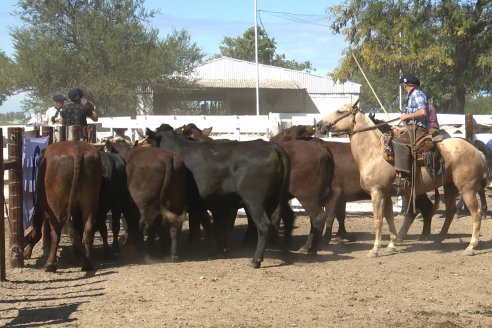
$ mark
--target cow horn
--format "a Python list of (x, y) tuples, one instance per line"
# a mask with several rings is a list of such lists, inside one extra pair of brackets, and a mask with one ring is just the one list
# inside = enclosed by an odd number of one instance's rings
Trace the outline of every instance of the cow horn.
[(134, 130), (138, 133), (137, 134), (142, 138), (145, 138), (146, 137), (142, 130), (143, 129), (138, 128)]
[(140, 140), (136, 140), (133, 145), (136, 146), (138, 146), (144, 143), (149, 143), (148, 140), (148, 136), (144, 137), (146, 138)]

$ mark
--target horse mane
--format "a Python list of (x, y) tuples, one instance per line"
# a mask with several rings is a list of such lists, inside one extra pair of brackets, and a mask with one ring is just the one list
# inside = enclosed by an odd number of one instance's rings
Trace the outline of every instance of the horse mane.
[(368, 116), (371, 120), (378, 128), (383, 134), (388, 132), (392, 131), (391, 125), (387, 123), (383, 120), (376, 119), (375, 117), (375, 113), (369, 113)]

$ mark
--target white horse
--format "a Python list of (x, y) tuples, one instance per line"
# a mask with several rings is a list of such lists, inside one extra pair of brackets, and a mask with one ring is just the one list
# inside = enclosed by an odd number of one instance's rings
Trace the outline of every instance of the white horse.
[[(376, 257), (381, 246), (381, 232), (383, 217), (385, 217), (389, 226), (390, 236), (389, 250), (394, 252), (397, 235), (394, 222), (391, 196), (396, 194), (392, 184), (396, 175), (395, 169), (383, 157), (381, 149), (381, 142), (382, 134), (368, 116), (359, 110), (357, 106), (358, 101), (353, 104), (343, 106), (318, 122), (317, 127), (322, 134), (328, 131), (349, 132), (351, 144), (351, 150), (359, 168), (362, 188), (371, 195), (373, 210), (373, 220), (375, 231), (375, 239), (374, 246), (367, 256)], [(443, 173), (434, 177), (428, 174), (427, 170), (422, 166), (417, 169), (415, 193), (420, 194), (433, 190), (442, 185), (444, 189), (444, 197), (446, 208), (446, 219), (439, 235), (439, 242), (445, 238), (456, 211), (456, 197), (459, 191), (470, 211), (473, 222), (471, 242), (465, 251), (465, 255), (474, 255), (474, 248), (479, 244), (479, 234), (482, 216), (478, 204), (476, 194), (485, 183), (486, 162), (482, 153), (465, 140), (458, 138), (448, 138), (437, 144), (444, 159), (444, 169)]]

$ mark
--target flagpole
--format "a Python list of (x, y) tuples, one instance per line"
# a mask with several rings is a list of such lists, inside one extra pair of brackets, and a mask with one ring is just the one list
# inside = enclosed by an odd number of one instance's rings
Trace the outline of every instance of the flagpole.
[(254, 16), (255, 36), (255, 53), (256, 73), (256, 114), (258, 117), (260, 112), (259, 107), (259, 73), (258, 52), (258, 43), (257, 12), (257, 0), (254, 0)]

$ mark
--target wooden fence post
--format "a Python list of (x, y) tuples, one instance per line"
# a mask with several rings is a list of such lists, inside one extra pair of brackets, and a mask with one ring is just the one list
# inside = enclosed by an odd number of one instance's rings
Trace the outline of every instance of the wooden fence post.
[(48, 143), (50, 144), (54, 142), (54, 127), (50, 126), (42, 126), (41, 129), (41, 136), (45, 137), (48, 136), (49, 136), (49, 141)]
[(474, 136), (474, 122), (473, 115), (471, 114), (466, 114), (465, 117), (465, 139), (471, 142), (473, 142)]
[(80, 141), (80, 130), (81, 130), (79, 125), (75, 125), (70, 127), (71, 133), (71, 138), (70, 136), (69, 140), (77, 141)]
[(59, 129), (59, 140), (60, 142), (68, 140), (67, 139), (67, 126), (60, 126)]
[(12, 268), (20, 268), (24, 266), (23, 251), (23, 242), (24, 238), (23, 221), (23, 210), (22, 187), (22, 154), (23, 128), (8, 128), (8, 141), (9, 161), (15, 162), (9, 172), (9, 219), (11, 224), (10, 239), (11, 265)]
[(0, 207), (1, 205), (0, 230), (0, 281), (6, 281), (6, 267), (5, 254), (6, 250), (5, 245), (6, 247), (5, 238), (5, 205), (4, 182), (4, 167), (3, 144), (3, 129), (0, 129), (0, 143), (1, 149), (0, 156), (0, 160), (2, 167), (0, 171), (0, 184), (2, 188), (1, 192)]
[(84, 128), (86, 128), (87, 142), (92, 143), (96, 143), (97, 141), (97, 133), (96, 135), (97, 130), (97, 126), (94, 124), (89, 124)]

